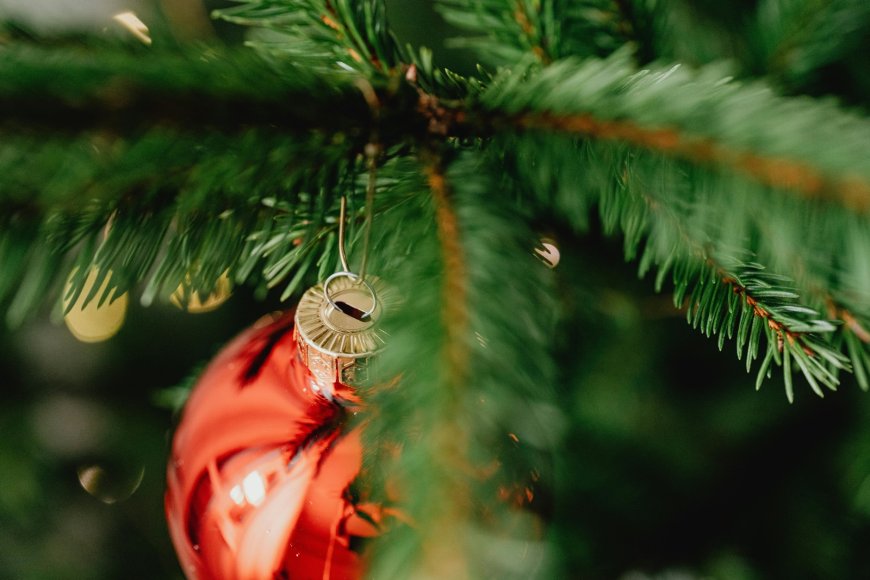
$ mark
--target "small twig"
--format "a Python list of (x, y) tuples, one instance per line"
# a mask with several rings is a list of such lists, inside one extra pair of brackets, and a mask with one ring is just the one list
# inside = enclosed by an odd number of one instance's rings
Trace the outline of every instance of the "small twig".
[(722, 282), (732, 287), (733, 292), (741, 296), (742, 300), (752, 309), (754, 315), (766, 321), (768, 327), (776, 333), (778, 340), (778, 347), (781, 352), (784, 345), (784, 341), (788, 340), (789, 344), (799, 343), (808, 356), (815, 356), (815, 351), (804, 343), (803, 336), (807, 333), (792, 331), (782, 323), (776, 320), (771, 313), (766, 309), (749, 293), (748, 289), (739, 283), (735, 278), (731, 277), (721, 269), (717, 268), (722, 277)]
[(524, 4), (523, 0), (516, 0), (515, 4), (514, 17), (521, 30), (528, 40), (531, 48), (536, 57), (544, 64), (549, 64), (552, 60), (550, 55), (544, 49), (539, 41), (539, 36), (533, 24)]
[(844, 327), (853, 333), (862, 342), (870, 344), (870, 333), (850, 311), (844, 307), (836, 303), (830, 296), (828, 299), (828, 306), (829, 316), (843, 321)]

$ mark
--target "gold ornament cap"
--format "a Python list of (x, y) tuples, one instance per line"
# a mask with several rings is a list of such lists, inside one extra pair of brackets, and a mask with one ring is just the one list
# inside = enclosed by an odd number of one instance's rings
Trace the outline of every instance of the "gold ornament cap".
[(368, 368), (368, 359), (384, 346), (386, 334), (376, 325), (383, 309), (382, 302), (379, 298), (384, 292), (383, 286), (378, 279), (373, 277), (363, 280), (356, 275), (348, 272), (338, 272), (304, 293), (297, 307), (294, 332), (302, 361), (308, 367), (321, 389), (329, 392), (335, 381), (352, 386), (365, 379)]

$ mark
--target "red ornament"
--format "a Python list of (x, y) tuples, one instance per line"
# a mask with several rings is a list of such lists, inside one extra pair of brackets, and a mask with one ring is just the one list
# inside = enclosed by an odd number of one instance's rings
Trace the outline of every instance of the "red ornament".
[(209, 365), (191, 395), (174, 438), (167, 479), (166, 511), (171, 537), (187, 578), (233, 580), (359, 578), (362, 574), (362, 558), (351, 547), (352, 538), (376, 535), (379, 510), (356, 502), (350, 488), (360, 471), (362, 451), (359, 428), (347, 431), (345, 417), (357, 407), (351, 388), (338, 382), (325, 390), (300, 359), (291, 313), (253, 328), (240, 335)]

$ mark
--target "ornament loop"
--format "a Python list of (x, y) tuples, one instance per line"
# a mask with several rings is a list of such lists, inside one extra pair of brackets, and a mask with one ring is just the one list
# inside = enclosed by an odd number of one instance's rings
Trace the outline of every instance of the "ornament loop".
[(339, 271), (329, 276), (323, 283), (323, 294), (326, 301), (333, 307), (338, 310), (346, 313), (346, 309), (341, 306), (330, 296), (329, 289), (330, 283), (335, 279), (341, 277), (346, 277), (352, 280), (358, 285), (364, 285), (371, 295), (372, 303), (369, 309), (354, 317), (360, 320), (365, 320), (370, 317), (377, 307), (378, 303), (376, 292), (371, 284), (356, 274), (348, 271)]

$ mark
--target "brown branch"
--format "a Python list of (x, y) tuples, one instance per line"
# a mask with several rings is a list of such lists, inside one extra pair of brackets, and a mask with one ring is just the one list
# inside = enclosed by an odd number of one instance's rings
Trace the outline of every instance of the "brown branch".
[(870, 333), (854, 315), (851, 311), (837, 303), (834, 299), (829, 296), (827, 300), (828, 313), (831, 318), (840, 320), (844, 323), (842, 328), (847, 329), (851, 332), (860, 340), (865, 343), (870, 344)]
[(753, 315), (760, 318), (765, 321), (770, 328), (775, 332), (778, 337), (778, 342), (779, 350), (782, 350), (784, 340), (788, 340), (790, 344), (797, 342), (801, 345), (805, 353), (809, 356), (815, 356), (814, 350), (804, 343), (803, 336), (808, 333), (792, 331), (782, 323), (774, 319), (773, 315), (766, 309), (754, 298), (750, 294), (746, 287), (742, 286), (737, 280), (731, 277), (725, 272), (717, 266), (715, 266), (722, 277), (722, 282), (732, 287), (733, 292), (741, 296), (741, 299), (753, 310)]
[[(441, 315), (446, 337), (442, 354), (447, 379), (446, 386), (452, 391), (445, 394), (449, 416), (458, 417), (462, 412), (458, 405), (461, 398), (459, 390), (466, 381), (468, 374), (468, 354), (464, 339), (468, 331), (469, 316), (467, 310), (467, 275), (460, 235), (458, 218), (452, 206), (450, 193), (439, 157), (433, 155), (424, 168), (435, 203), (438, 236), (442, 251), (444, 267), (441, 306)], [(440, 425), (429, 437), (443, 462), (442, 466), (448, 479), (447, 489), (443, 490), (438, 518), (427, 529), (428, 540), (424, 542), (422, 572), (425, 577), (462, 579), (468, 576), (465, 544), (460, 534), (456, 533), (456, 524), (466, 519), (470, 504), (466, 486), (458, 479), (465, 470), (468, 435), (463, 420)]]
[(467, 276), (463, 250), (461, 245), (458, 219), (453, 209), (447, 184), (441, 167), (436, 163), (430, 163), (426, 168), (427, 180), (435, 202), (439, 241), (441, 245), (444, 264), (444, 278), (442, 308), (442, 319), (447, 335), (445, 362), (451, 383), (458, 384), (464, 380), (467, 373), (468, 362), (464, 339), (467, 332), (468, 322), (466, 280)]
[(707, 138), (688, 136), (675, 129), (655, 129), (641, 126), (628, 121), (614, 121), (598, 119), (589, 114), (555, 115), (543, 113), (523, 115), (512, 120), (522, 129), (544, 129), (584, 135), (604, 140), (620, 141), (636, 145), (674, 157), (711, 165), (726, 166), (767, 186), (792, 190), (809, 199), (827, 199), (834, 198), (845, 206), (860, 213), (870, 213), (870, 184), (857, 175), (838, 179), (823, 175), (820, 171), (801, 161), (735, 150)]
[(844, 322), (846, 327), (864, 343), (870, 343), (870, 331), (863, 327), (857, 319), (847, 310), (844, 309), (840, 311), (840, 317)]
[[(558, 115), (534, 112), (508, 118), (497, 111), (486, 111), (459, 100), (444, 100), (422, 90), (414, 81), (415, 67), (406, 68), (406, 83), (398, 88), (377, 86), (371, 91), (363, 91), (365, 102), (350, 88), (329, 89), (318, 81), (309, 87), (289, 87), (285, 90), (236, 90), (223, 95), (217, 86), (199, 87), (193, 82), (155, 88), (148, 73), (140, 75), (134, 70), (109, 68), (101, 75), (89, 75), (73, 99), (45, 80), (36, 83), (14, 82), (0, 92), (0, 132), (27, 134), (37, 131), (63, 135), (85, 131), (133, 134), (156, 127), (182, 131), (244, 132), (257, 127), (286, 133), (315, 131), (339, 134), (364, 143), (375, 128), (385, 145), (451, 137), (485, 139), (500, 131), (513, 129), (546, 130), (628, 143), (670, 156), (731, 169), (765, 185), (793, 190), (810, 199), (830, 199), (860, 213), (870, 214), (870, 184), (865, 177), (825, 175), (808, 162), (732, 149), (709, 138), (686, 135), (673, 128), (650, 128), (628, 121), (603, 120), (588, 114)], [(189, 66), (195, 79), (208, 67), (186, 57), (166, 60), (168, 66)], [(36, 67), (40, 78), (50, 79), (56, 65), (28, 58), (17, 64)], [(380, 101), (380, 115), (370, 103)]]

